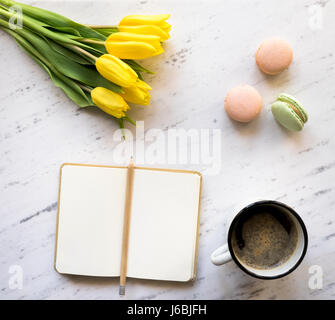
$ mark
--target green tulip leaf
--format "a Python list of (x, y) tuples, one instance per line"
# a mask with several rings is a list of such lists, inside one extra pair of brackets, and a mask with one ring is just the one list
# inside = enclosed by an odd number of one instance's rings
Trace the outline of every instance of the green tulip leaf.
[(44, 26), (48, 29), (52, 31), (61, 32), (72, 35), (76, 37), (81, 37), (81, 35), (79, 31), (74, 28), (70, 27), (62, 27), (48, 26)]
[(84, 107), (93, 106), (94, 104), (90, 97), (73, 81), (62, 75), (58, 73), (57, 76), (55, 72), (50, 70), (47, 66), (42, 63), (39, 64), (48, 72), (48, 73), (55, 86), (56, 86), (63, 90), (66, 95), (75, 103), (80, 107)]
[(88, 85), (92, 87), (104, 87), (113, 91), (117, 93), (121, 93), (123, 88), (107, 80), (100, 75), (97, 70), (81, 64), (75, 61), (69, 59), (62, 54), (52, 49), (47, 40), (24, 28), (22, 29), (16, 29), (16, 33), (20, 35), (33, 45), (36, 50), (47, 60), (61, 73), (67, 77), (78, 81), (84, 84)]
[(119, 31), (117, 27), (112, 27), (110, 28), (94, 28), (95, 31), (98, 32), (103, 35), (107, 38), (110, 35)]
[(72, 80), (64, 76), (51, 66), (50, 67), (45, 63), (41, 60), (44, 60), (42, 56), (37, 52), (31, 44), (22, 37), (11, 30), (4, 28), (0, 27), (14, 37), (20, 47), (38, 63), (49, 75), (54, 84), (58, 87), (63, 90), (66, 95), (75, 103), (80, 107), (85, 107), (94, 105), (89, 95), (85, 92)]
[(129, 65), (134, 71), (139, 72), (144, 72), (149, 74), (153, 74), (155, 73), (145, 68), (135, 61), (134, 60), (124, 59), (123, 61)]
[(105, 40), (105, 36), (86, 26), (75, 22), (59, 14), (40, 8), (35, 7), (17, 2), (10, 0), (1, 0), (0, 3), (1, 3), (9, 7), (15, 5), (20, 6), (24, 14), (43, 22), (52, 27), (69, 27), (76, 30), (82, 37), (89, 38), (96, 38), (101, 40)]
[[(80, 38), (78, 37), (60, 32), (51, 31), (39, 22), (33, 18), (24, 14), (22, 17), (22, 22), (25, 29), (29, 28), (31, 30), (40, 35), (42, 35), (57, 42), (58, 42), (70, 45), (75, 45), (87, 50), (95, 52), (100, 55), (101, 51), (96, 49), (92, 46), (87, 45), (75, 40)], [(1, 8), (0, 9), (0, 14), (8, 19), (8, 20), (16, 15), (15, 12), (10, 12)], [(20, 27), (15, 30), (20, 30)], [(5, 0), (0, 0), (1, 2)]]
[(53, 41), (46, 38), (45, 40), (47, 40), (50, 46), (53, 50), (74, 61), (81, 64), (87, 65), (91, 65), (93, 63), (89, 61), (83, 56), (79, 53), (78, 54), (71, 50), (70, 50), (63, 46)]

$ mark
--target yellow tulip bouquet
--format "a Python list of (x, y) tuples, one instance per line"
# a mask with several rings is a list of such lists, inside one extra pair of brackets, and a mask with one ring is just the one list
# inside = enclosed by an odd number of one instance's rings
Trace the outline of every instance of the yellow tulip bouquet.
[(170, 17), (166, 14), (156, 15), (130, 15), (122, 19), (118, 26), (92, 26), (80, 24), (56, 13), (10, 0), (0, 0), (0, 28), (5, 31), (15, 39), (20, 47), (30, 55), (49, 75), (54, 84), (63, 90), (66, 95), (80, 107), (96, 106), (108, 114), (118, 119), (120, 127), (124, 128), (124, 121), (136, 124), (127, 114), (129, 107), (128, 103), (143, 105), (149, 105), (151, 88), (142, 78), (142, 73), (153, 73), (137, 63), (133, 59), (145, 59), (163, 53), (162, 42), (168, 39), (171, 26), (165, 21)]

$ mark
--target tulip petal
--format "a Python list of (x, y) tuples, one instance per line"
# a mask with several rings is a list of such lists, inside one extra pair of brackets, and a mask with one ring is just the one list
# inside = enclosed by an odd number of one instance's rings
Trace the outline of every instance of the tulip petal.
[(164, 30), (165, 32), (169, 32), (171, 30), (171, 26), (170, 24), (166, 22), (163, 22), (158, 25), (162, 30)]
[(151, 24), (159, 24), (163, 22), (169, 18), (171, 14), (160, 14), (158, 15), (129, 15), (123, 18), (120, 23), (119, 25), (139, 25), (144, 24), (142, 25)]
[(138, 34), (151, 35), (155, 35), (160, 37), (160, 41), (164, 41), (168, 39), (170, 37), (167, 31), (166, 33), (163, 29), (156, 25), (139, 25), (137, 26), (119, 26), (118, 28), (120, 32), (133, 33)]
[(134, 41), (150, 43), (151, 44), (155, 44), (160, 42), (160, 37), (156, 35), (139, 34), (126, 32), (117, 32), (112, 34), (107, 38), (106, 42), (117, 41)]
[(115, 93), (112, 91), (102, 87), (97, 87), (91, 91), (91, 98), (95, 105), (108, 114), (113, 116), (119, 118), (125, 117), (125, 112), (129, 109), (129, 105), (125, 101), (120, 95)]
[[(133, 55), (134, 49), (131, 56), (127, 56), (126, 58), (123, 54), (122, 56), (115, 52), (115, 47), (113, 51), (111, 48), (116, 44), (121, 48), (122, 46), (122, 41), (125, 45), (123, 46), (128, 48), (132, 45), (132, 46), (137, 42), (137, 50), (146, 50), (143, 44), (147, 44), (154, 47), (155, 51), (145, 56), (148, 57), (157, 55), (163, 52), (162, 45), (161, 47), (160, 37), (155, 35), (147, 35), (131, 33), (123, 32), (118, 32), (110, 35), (107, 39), (105, 44), (107, 51), (117, 56), (122, 59), (141, 59)], [(149, 47), (147, 47), (148, 52), (150, 52)], [(110, 52), (108, 48), (112, 50)], [(129, 43), (133, 43), (131, 44), (131, 45)]]
[(163, 47), (161, 45), (157, 50), (155, 54), (152, 56), (156, 56), (162, 54), (164, 51)]
[(141, 105), (149, 105), (150, 101), (150, 94), (145, 90), (140, 89), (142, 88), (136, 87), (131, 87), (129, 88), (125, 88), (123, 89), (124, 93), (120, 95), (125, 99), (125, 100), (131, 103), (133, 103)]
[(109, 54), (105, 54), (98, 58), (96, 62), (96, 67), (99, 73), (106, 79), (123, 87), (129, 87), (135, 85), (138, 78), (138, 76), (134, 70), (127, 64), (115, 56)]
[(136, 85), (139, 89), (140, 88), (144, 90), (152, 90), (151, 86), (146, 83), (145, 81), (138, 79), (137, 83), (136, 81)]
[(144, 59), (156, 55), (158, 51), (155, 47), (150, 44), (143, 42), (129, 41), (121, 42), (106, 42), (106, 48), (108, 52), (122, 59)]

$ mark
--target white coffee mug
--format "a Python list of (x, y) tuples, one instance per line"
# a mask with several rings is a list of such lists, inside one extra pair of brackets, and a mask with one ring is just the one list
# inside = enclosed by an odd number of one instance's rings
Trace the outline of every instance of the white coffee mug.
[[(291, 208), (283, 203), (271, 200), (261, 200), (253, 203), (245, 207), (235, 216), (230, 225), (227, 239), (227, 243), (218, 248), (212, 253), (211, 258), (212, 263), (219, 266), (233, 260), (239, 267), (241, 269), (248, 274), (254, 277), (264, 279), (274, 279), (282, 277), (290, 273), (297, 268), (303, 259), (306, 253), (308, 244), (308, 239), (307, 230), (304, 223), (299, 215)], [(257, 212), (258, 209), (263, 210), (267, 208), (273, 210), (278, 210), (283, 214), (289, 217), (294, 224), (297, 231), (297, 243), (294, 251), (287, 260), (272, 268), (256, 268), (249, 265), (240, 259), (235, 253), (233, 249), (232, 240), (234, 233), (234, 231), (240, 221), (252, 212)]]

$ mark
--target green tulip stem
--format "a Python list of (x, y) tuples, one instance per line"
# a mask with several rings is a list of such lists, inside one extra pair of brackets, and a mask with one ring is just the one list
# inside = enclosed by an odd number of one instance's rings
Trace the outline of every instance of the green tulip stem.
[(74, 50), (78, 52), (83, 54), (94, 61), (95, 63), (97, 59), (97, 57), (85, 50), (75, 45), (70, 45), (72, 46), (68, 46), (70, 47)]
[(77, 85), (82, 89), (87, 92), (91, 93), (92, 89), (82, 84), (77, 82)]
[(95, 40), (91, 39), (84, 38), (79, 40), (82, 42), (94, 44), (105, 45), (105, 41), (103, 41)]
[(15, 1), (7, 0), (1, 0), (0, 3), (1, 3), (7, 6), (11, 6), (16, 4), (18, 3), (13, 2)]
[(93, 29), (116, 29), (119, 27), (115, 26), (99, 25), (88, 25), (86, 24), (85, 26), (90, 28)]

